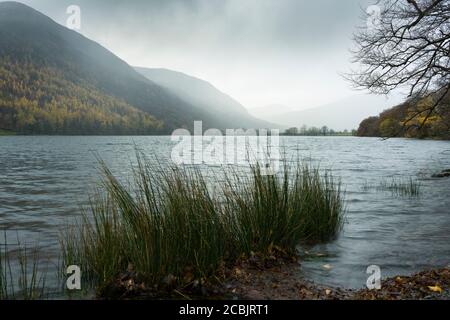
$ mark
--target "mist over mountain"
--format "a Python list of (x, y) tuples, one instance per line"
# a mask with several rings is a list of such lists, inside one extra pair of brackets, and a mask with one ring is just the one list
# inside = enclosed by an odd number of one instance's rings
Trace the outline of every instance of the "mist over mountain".
[[(243, 123), (236, 121), (236, 116), (224, 117), (213, 109), (208, 110), (203, 106), (197, 106), (181, 98), (176, 94), (150, 80), (137, 72), (125, 62), (103, 47), (79, 34), (58, 24), (46, 16), (27, 6), (16, 2), (0, 2), (0, 129), (22, 133), (55, 134), (169, 134), (176, 128), (192, 128), (194, 120), (203, 120), (205, 129), (210, 127), (222, 129), (240, 127)], [(234, 103), (234, 108), (239, 109), (238, 105)], [(250, 124), (259, 124), (255, 121)]]
[(243, 127), (244, 128), (271, 128), (277, 126), (268, 122), (257, 119), (249, 114), (246, 108), (233, 98), (219, 90), (210, 83), (206, 81), (180, 72), (164, 69), (153, 69), (149, 68), (135, 67), (136, 70), (153, 82), (163, 87), (179, 98), (201, 109), (205, 112), (213, 112), (217, 117), (230, 124), (229, 128)]
[(356, 95), (332, 103), (317, 107), (303, 110), (284, 112), (291, 107), (288, 107), (276, 105), (249, 110), (253, 115), (265, 120), (274, 122), (286, 127), (300, 127), (304, 125), (311, 127), (318, 127), (327, 126), (335, 130), (347, 130), (357, 129), (362, 120), (372, 115), (376, 115), (398, 103), (398, 98), (387, 99), (385, 96), (365, 95)]
[(257, 117), (266, 119), (270, 119), (270, 117), (277, 115), (295, 111), (295, 110), (290, 107), (284, 105), (278, 104), (273, 104), (262, 107), (261, 107), (249, 109), (249, 113)]

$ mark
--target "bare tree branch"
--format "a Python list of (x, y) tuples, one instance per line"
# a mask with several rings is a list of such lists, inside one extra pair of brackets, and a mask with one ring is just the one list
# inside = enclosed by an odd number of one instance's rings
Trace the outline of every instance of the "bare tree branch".
[(374, 93), (381, 94), (388, 94), (394, 90), (401, 88), (408, 89), (410, 97), (423, 97), (430, 93), (449, 87), (450, 81), (450, 0), (386, 0), (376, 2), (382, 8), (378, 23), (371, 28), (362, 28), (354, 37), (356, 48), (353, 52), (353, 61), (359, 68), (345, 76), (357, 89), (367, 89)]
[[(450, 0), (379, 0), (375, 3), (380, 7), (380, 15), (377, 23), (359, 28), (359, 32), (354, 35), (355, 48), (353, 52), (353, 61), (358, 68), (345, 76), (353, 85), (357, 89), (367, 90), (377, 94), (388, 94), (397, 89), (406, 89), (408, 93), (408, 99), (412, 106), (427, 99), (426, 106), (410, 107), (402, 126), (393, 135), (399, 135), (404, 134), (410, 130), (421, 130), (432, 117), (444, 114), (446, 119), (450, 113), (449, 97), (450, 93)], [(366, 20), (373, 18), (367, 12)]]

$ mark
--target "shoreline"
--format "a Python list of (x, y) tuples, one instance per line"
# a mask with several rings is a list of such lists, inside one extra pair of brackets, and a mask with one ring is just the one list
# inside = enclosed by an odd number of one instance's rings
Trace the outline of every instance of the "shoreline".
[(301, 266), (295, 258), (282, 257), (262, 258), (256, 256), (249, 259), (242, 260), (233, 266), (224, 267), (216, 282), (201, 284), (196, 279), (189, 287), (175, 288), (170, 286), (171, 277), (168, 277), (162, 287), (148, 289), (143, 283), (139, 283), (130, 272), (124, 274), (112, 284), (97, 298), (107, 300), (111, 299), (128, 300), (161, 300), (165, 299), (176, 300), (236, 300), (240, 301), (253, 300), (289, 300), (293, 301), (310, 300), (450, 300), (450, 267), (426, 270), (407, 276), (402, 275), (381, 279), (381, 290), (357, 289), (345, 289), (337, 287), (317, 284), (300, 276), (298, 271)]
[(299, 277), (296, 271), (288, 266), (282, 266), (275, 269), (252, 273), (248, 273), (243, 277), (239, 277), (236, 281), (236, 291), (239, 292), (243, 300), (450, 300), (450, 268), (428, 270), (413, 274), (409, 276), (397, 276), (381, 279), (381, 290), (357, 289), (344, 289), (336, 287), (315, 284), (314, 282)]

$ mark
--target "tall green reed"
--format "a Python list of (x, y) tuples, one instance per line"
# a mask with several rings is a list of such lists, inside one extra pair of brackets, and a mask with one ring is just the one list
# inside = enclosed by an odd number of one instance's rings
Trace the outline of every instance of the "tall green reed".
[(418, 180), (411, 177), (406, 179), (402, 178), (391, 177), (391, 179), (385, 178), (378, 183), (378, 185), (372, 185), (366, 181), (362, 186), (362, 191), (367, 192), (373, 189), (379, 192), (391, 192), (392, 196), (401, 197), (408, 197), (412, 198), (416, 197), (420, 197), (422, 190), (422, 184)]
[(228, 224), (235, 239), (233, 243), (237, 246), (237, 250), (247, 253), (254, 252), (265, 252), (270, 248), (274, 246), (293, 253), (300, 242), (321, 242), (329, 240), (336, 236), (343, 223), (343, 201), (340, 183), (335, 183), (332, 176), (328, 173), (321, 174), (319, 170), (306, 165), (298, 165), (293, 168), (285, 164), (279, 175), (263, 175), (260, 166), (251, 167), (250, 175), (241, 175), (237, 173), (227, 179), (224, 216), (228, 218)]
[(39, 249), (35, 248), (30, 251), (27, 246), (23, 245), (18, 241), (16, 250), (10, 251), (7, 250), (6, 233), (4, 245), (0, 246), (0, 300), (30, 300), (41, 299), (45, 297), (46, 273), (45, 271), (40, 270), (40, 260)]
[(129, 187), (116, 178), (105, 163), (101, 162), (102, 186), (93, 196), (90, 205), (83, 215), (82, 221), (62, 237), (64, 265), (76, 264), (82, 267), (83, 273), (97, 282), (100, 287), (105, 286), (127, 270), (149, 284), (158, 285), (169, 276), (175, 278), (178, 284), (185, 285), (195, 280), (208, 278), (214, 275), (224, 262), (232, 262), (244, 254), (255, 252), (265, 254), (276, 248), (294, 254), (296, 246), (303, 241), (312, 242), (326, 241), (336, 236), (341, 226), (344, 211), (342, 190), (329, 173), (321, 174), (319, 170), (300, 165), (292, 169), (286, 165), (278, 175), (265, 176), (259, 166), (251, 166), (249, 171), (236, 170), (230, 171), (224, 169), (212, 178), (198, 167), (192, 168), (156, 165), (138, 154), (138, 164), (133, 170), (133, 181)]

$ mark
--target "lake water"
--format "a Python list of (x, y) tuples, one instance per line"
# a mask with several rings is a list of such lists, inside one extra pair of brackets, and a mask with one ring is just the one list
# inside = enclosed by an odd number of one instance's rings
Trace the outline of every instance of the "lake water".
[[(281, 137), (281, 144), (289, 155), (297, 156), (317, 164), (323, 169), (332, 169), (334, 175), (340, 178), (346, 191), (345, 197), (347, 206), (346, 223), (338, 239), (328, 244), (302, 249), (303, 257), (299, 274), (322, 284), (353, 288), (364, 287), (367, 278), (366, 269), (369, 265), (379, 265), (383, 277), (399, 274), (407, 274), (427, 268), (448, 266), (450, 262), (450, 179), (432, 179), (431, 175), (450, 168), (450, 142), (395, 139), (385, 141), (375, 138), (335, 137)], [(13, 249), (18, 237), (30, 246), (39, 243), (43, 256), (51, 261), (49, 271), (55, 270), (59, 255), (59, 235), (70, 222), (80, 214), (80, 206), (86, 204), (89, 193), (98, 182), (97, 157), (104, 159), (112, 168), (113, 172), (126, 180), (130, 175), (130, 162), (134, 161), (136, 147), (149, 156), (157, 156), (164, 164), (169, 162), (173, 144), (168, 137), (11, 137), (0, 137), (0, 230), (7, 230), (7, 242)], [(385, 192), (363, 187), (369, 185), (376, 186), (392, 177), (419, 179), (421, 186), (421, 197), (401, 197)], [(0, 242), (5, 242), (2, 235)]]

